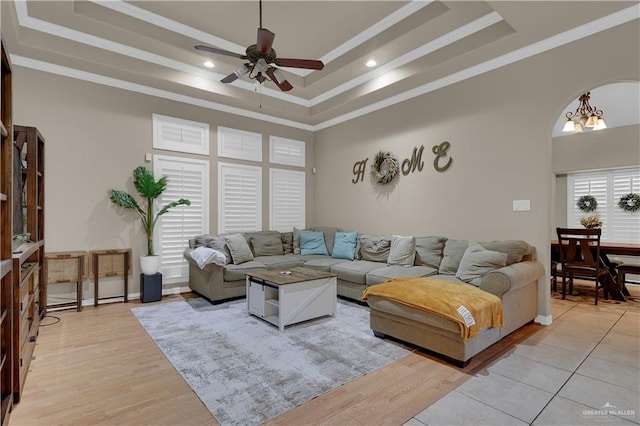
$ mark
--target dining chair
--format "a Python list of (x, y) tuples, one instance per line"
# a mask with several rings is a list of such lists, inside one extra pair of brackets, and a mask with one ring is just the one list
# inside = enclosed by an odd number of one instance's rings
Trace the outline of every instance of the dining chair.
[(597, 228), (593, 229), (575, 228), (557, 228), (558, 241), (562, 271), (562, 299), (565, 299), (567, 282), (573, 282), (574, 276), (591, 278), (595, 278), (595, 305), (598, 305), (598, 287), (603, 289), (604, 298), (608, 299), (608, 279), (609, 270), (600, 260), (600, 251), (601, 229)]

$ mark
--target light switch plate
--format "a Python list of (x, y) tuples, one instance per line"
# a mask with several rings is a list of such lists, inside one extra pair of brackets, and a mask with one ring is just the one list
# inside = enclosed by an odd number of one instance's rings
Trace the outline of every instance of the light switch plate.
[(531, 205), (530, 200), (513, 200), (513, 211), (530, 211), (531, 209)]

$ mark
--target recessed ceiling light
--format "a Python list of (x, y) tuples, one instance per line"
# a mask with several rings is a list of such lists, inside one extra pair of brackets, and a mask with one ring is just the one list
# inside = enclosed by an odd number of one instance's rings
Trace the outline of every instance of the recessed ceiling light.
[(204, 66), (208, 68), (214, 68), (215, 66), (213, 62), (211, 61), (206, 61), (205, 63), (204, 61)]
[(366, 64), (367, 67), (373, 67), (377, 65), (376, 61), (372, 59), (371, 59), (367, 61)]

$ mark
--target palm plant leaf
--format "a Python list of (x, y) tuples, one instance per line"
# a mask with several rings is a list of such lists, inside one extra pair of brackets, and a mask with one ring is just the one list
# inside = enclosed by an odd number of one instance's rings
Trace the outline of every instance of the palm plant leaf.
[(109, 190), (109, 197), (112, 202), (118, 206), (124, 208), (133, 209), (137, 211), (138, 213), (142, 213), (142, 211), (135, 199), (129, 194), (123, 191), (119, 190), (115, 190), (111, 189), (113, 190)]
[(145, 167), (139, 166), (134, 171), (134, 184), (138, 192), (143, 198), (152, 199), (158, 198), (166, 188), (167, 184), (167, 178), (163, 176), (156, 182), (152, 173), (148, 171)]
[(169, 203), (162, 208), (157, 214), (157, 216), (160, 216), (166, 213), (170, 209), (175, 207), (179, 205), (189, 205), (191, 204), (189, 200), (187, 199), (179, 199), (179, 200)]

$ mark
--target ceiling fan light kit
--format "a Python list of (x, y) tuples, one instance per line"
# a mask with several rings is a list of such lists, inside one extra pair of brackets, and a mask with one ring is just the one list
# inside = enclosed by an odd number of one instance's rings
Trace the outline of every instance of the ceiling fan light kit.
[(273, 42), (276, 34), (267, 29), (262, 27), (262, 1), (260, 0), (260, 18), (256, 44), (253, 44), (247, 47), (244, 55), (204, 45), (196, 45), (195, 49), (207, 52), (229, 56), (248, 61), (238, 68), (232, 73), (222, 79), (221, 82), (226, 83), (230, 83), (245, 75), (261, 84), (265, 81), (270, 80), (283, 91), (290, 91), (293, 87), (287, 80), (286, 75), (282, 70), (276, 67), (288, 67), (318, 70), (322, 70), (324, 66), (323, 61), (306, 59), (282, 58), (278, 58), (276, 51), (272, 47)]

